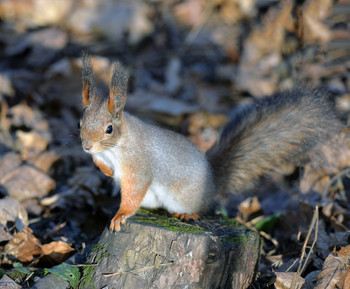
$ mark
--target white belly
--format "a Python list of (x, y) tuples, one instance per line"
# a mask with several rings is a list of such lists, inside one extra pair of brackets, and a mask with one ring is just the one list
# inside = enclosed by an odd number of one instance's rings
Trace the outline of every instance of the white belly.
[(180, 213), (188, 213), (184, 206), (174, 198), (173, 193), (169, 191), (164, 187), (160, 185), (156, 184), (152, 184), (147, 191), (141, 203), (141, 207), (152, 209), (155, 208), (163, 208), (169, 211), (169, 212)]

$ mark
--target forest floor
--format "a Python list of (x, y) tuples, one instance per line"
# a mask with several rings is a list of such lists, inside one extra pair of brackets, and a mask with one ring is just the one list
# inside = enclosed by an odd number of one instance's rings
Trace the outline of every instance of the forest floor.
[[(337, 108), (339, 119), (345, 124), (343, 132), (318, 149), (323, 153), (302, 167), (286, 165), (269, 174), (250, 195), (231, 196), (218, 209), (220, 213), (237, 219), (260, 233), (263, 243), (261, 259), (252, 288), (284, 288), (293, 278), (306, 288), (350, 288), (349, 258), (350, 224), (350, 154), (348, 128), (350, 105), (350, 4), (348, 0), (264, 1), (191, 0), (183, 1), (140, 1), (86, 0), (76, 1), (2, 0), (0, 6), (0, 277), (9, 276), (24, 288), (28, 288), (46, 272), (60, 264), (84, 262), (85, 250), (99, 236), (118, 206), (119, 199), (118, 188), (94, 166), (90, 157), (82, 151), (77, 124), (82, 114), (81, 95), (81, 53), (86, 50), (91, 54), (100, 93), (107, 93), (113, 61), (121, 61), (130, 72), (130, 77), (126, 110), (141, 118), (185, 135), (203, 151), (211, 147), (238, 106), (249, 104), (254, 100), (285, 91), (299, 85), (326, 90)], [(301, 288), (294, 284), (291, 288)]]

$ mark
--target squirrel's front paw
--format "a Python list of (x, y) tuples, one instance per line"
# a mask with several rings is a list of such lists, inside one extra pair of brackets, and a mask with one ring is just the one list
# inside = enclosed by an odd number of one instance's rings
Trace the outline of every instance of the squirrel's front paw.
[(128, 217), (132, 214), (129, 214), (125, 212), (119, 210), (112, 219), (110, 225), (110, 230), (115, 231), (120, 231), (120, 223), (124, 223), (127, 217)]

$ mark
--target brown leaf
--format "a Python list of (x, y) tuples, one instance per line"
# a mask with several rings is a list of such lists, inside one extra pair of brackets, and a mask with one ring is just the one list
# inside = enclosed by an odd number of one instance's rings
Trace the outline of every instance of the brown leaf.
[(50, 243), (42, 245), (42, 249), (43, 255), (41, 259), (41, 261), (45, 260), (45, 262), (49, 262), (49, 264), (56, 265), (61, 263), (71, 256), (75, 249), (73, 248), (68, 244), (64, 242), (60, 241), (54, 241)]
[[(294, 276), (296, 273), (292, 272), (287, 272), (289, 273), (283, 272), (275, 272), (276, 278), (276, 280), (274, 284), (276, 288), (277, 289), (287, 289), (291, 288), (291, 284)], [(298, 282), (297, 284), (298, 284), (296, 288), (301, 288), (305, 281), (304, 278), (303, 278), (299, 276), (294, 277), (297, 278)]]
[(49, 127), (48, 123), (44, 118), (41, 112), (28, 106), (25, 104), (19, 104), (14, 106), (10, 109), (10, 113), (12, 116), (12, 122), (15, 127), (20, 127), (25, 126), (25, 127), (39, 131), (48, 131)]
[(54, 163), (59, 160), (60, 157), (53, 151), (46, 151), (42, 153), (33, 161), (33, 165), (45, 172), (49, 172), (49, 171)]
[(23, 263), (27, 263), (32, 262), (35, 258), (40, 256), (42, 253), (40, 242), (32, 233), (32, 231), (30, 228), (26, 227), (19, 232), (14, 234), (14, 238), (10, 240), (8, 244), (6, 244), (5, 249), (5, 254), (14, 256), (19, 261)]
[(328, 25), (321, 22), (331, 14), (332, 4), (333, 0), (308, 0), (303, 4), (302, 8), (302, 16), (298, 20), (300, 24), (297, 25), (302, 26), (301, 31), (302, 35), (300, 35), (305, 43), (313, 43), (316, 41), (323, 43), (327, 43), (331, 37), (330, 31)]
[(261, 208), (260, 203), (257, 197), (250, 197), (248, 198), (239, 204), (239, 211), (242, 216), (243, 221), (244, 220), (248, 220), (252, 215), (259, 213), (257, 212), (261, 212)]
[(173, 9), (174, 15), (178, 21), (190, 27), (196, 27), (200, 25), (203, 21), (205, 16), (205, 1), (201, 0), (188, 0), (180, 3), (176, 5)]
[(13, 237), (10, 233), (9, 233), (6, 231), (4, 226), (0, 225), (0, 242), (8, 241), (14, 238)]
[(20, 201), (26, 200), (27, 199), (45, 196), (49, 192), (55, 187), (55, 181), (46, 174), (28, 165), (24, 165), (10, 172), (1, 179), (0, 178), (0, 183), (6, 188), (10, 196)]
[(6, 226), (7, 222), (13, 222), (15, 223), (18, 230), (22, 229), (24, 227), (28, 226), (28, 217), (27, 212), (23, 206), (16, 200), (8, 197), (5, 198), (1, 199), (0, 200), (0, 223), (4, 226)]
[(17, 138), (18, 138), (17, 142), (21, 152), (21, 156), (23, 160), (29, 160), (33, 158), (35, 158), (43, 151), (47, 148), (49, 142), (48, 138), (44, 138), (42, 135), (35, 131), (27, 132), (22, 131), (17, 129), (16, 134)]
[(211, 148), (219, 136), (218, 132), (218, 128), (222, 127), (228, 122), (228, 118), (224, 115), (216, 114), (212, 114), (206, 113), (201, 111), (194, 114), (189, 117), (188, 122), (189, 120), (188, 130), (190, 134), (189, 138), (200, 150), (204, 152)]
[(0, 180), (7, 174), (19, 166), (21, 162), (19, 155), (13, 152), (9, 152), (2, 157), (0, 161)]
[(350, 278), (350, 266), (348, 262), (350, 255), (350, 245), (341, 248), (338, 252), (331, 252), (324, 262), (322, 270), (317, 279), (317, 283), (314, 288), (316, 289), (349, 288), (350, 282), (349, 284)]

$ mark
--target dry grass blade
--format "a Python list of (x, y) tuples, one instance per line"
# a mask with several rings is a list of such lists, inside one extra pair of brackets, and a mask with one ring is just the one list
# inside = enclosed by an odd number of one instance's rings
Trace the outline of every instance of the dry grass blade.
[(337, 183), (341, 182), (341, 178), (344, 177), (350, 178), (350, 168), (348, 168), (343, 170), (331, 178), (325, 186), (324, 190), (322, 194), (322, 196), (326, 196), (330, 191), (330, 189), (333, 183), (337, 181)]
[[(298, 279), (300, 279), (296, 277), (301, 277), (301, 275), (305, 268), (313, 250), (315, 244), (317, 240), (318, 232), (319, 211), (319, 210), (318, 206), (316, 206), (310, 226), (303, 246), (298, 268), (297, 272), (294, 274), (290, 289), (298, 289), (302, 286), (300, 285), (299, 287)], [(314, 239), (309, 251), (304, 262), (303, 264), (303, 262), (306, 252), (306, 248), (312, 232), (314, 227), (315, 225), (315, 234)]]

